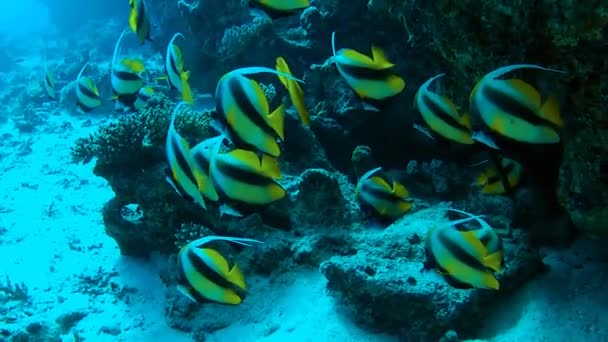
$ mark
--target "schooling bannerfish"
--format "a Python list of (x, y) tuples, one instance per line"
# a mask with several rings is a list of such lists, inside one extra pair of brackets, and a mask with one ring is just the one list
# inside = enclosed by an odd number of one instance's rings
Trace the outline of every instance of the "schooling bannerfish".
[[(304, 95), (303, 91), (298, 82), (279, 75), (279, 79), (289, 93), (290, 99), (296, 110), (302, 123), (306, 125), (310, 125), (310, 119), (308, 111), (305, 104)], [(284, 58), (278, 57), (276, 60), (276, 67), (277, 71), (290, 75), (292, 75), (290, 70)]]
[(440, 74), (431, 78), (421, 85), (415, 96), (415, 106), (420, 113), (428, 129), (435, 135), (454, 142), (462, 144), (474, 144), (471, 134), (471, 120), (469, 114), (459, 114), (455, 104), (448, 98), (439, 95), (429, 90), (431, 83), (437, 79), (444, 76), (446, 74)]
[(102, 102), (99, 91), (95, 83), (91, 79), (87, 77), (82, 75), (85, 69), (89, 65), (86, 63), (82, 68), (79, 73), (76, 80), (77, 84), (76, 85), (77, 107), (84, 112), (89, 112), (98, 107), (101, 106)]
[(184, 192), (197, 204), (206, 210), (206, 205), (200, 191), (204, 188), (204, 177), (203, 172), (197, 165), (192, 158), (188, 142), (183, 138), (179, 134), (176, 130), (174, 124), (176, 113), (187, 103), (181, 102), (175, 108), (172, 113), (170, 125), (168, 130), (165, 150), (167, 159), (168, 160), (171, 172), (170, 183), (179, 193)]
[(183, 100), (191, 105), (194, 101), (191, 89), (189, 83), (190, 72), (184, 69), (183, 57), (181, 49), (174, 42), (177, 37), (183, 37), (182, 33), (176, 33), (171, 39), (167, 47), (165, 62), (165, 71), (167, 75), (167, 79), (171, 87), (177, 89), (181, 95)]
[(372, 45), (372, 58), (361, 53), (351, 49), (342, 49), (336, 52), (335, 43), (335, 31), (332, 35), (332, 42), (333, 60), (341, 76), (357, 95), (363, 99), (382, 100), (392, 97), (400, 93), (405, 88), (405, 83), (403, 79), (395, 74), (390, 70), (395, 65), (388, 60), (384, 52), (379, 48)]
[(472, 91), (469, 98), (471, 113), (479, 117), (490, 134), (521, 143), (534, 144), (554, 144), (560, 142), (559, 130), (563, 125), (563, 120), (560, 113), (559, 103), (553, 95), (543, 98), (538, 90), (529, 84), (519, 79), (499, 79), (505, 75), (513, 71), (521, 69), (534, 69), (562, 73), (561, 71), (530, 64), (517, 64), (500, 68), (485, 75), (477, 84)]
[(398, 217), (410, 210), (412, 205), (408, 200), (409, 194), (405, 186), (395, 181), (391, 185), (382, 177), (373, 175), (379, 172), (381, 169), (380, 167), (371, 170), (364, 174), (359, 180), (356, 187), (356, 195), (360, 203), (364, 205), (373, 208), (380, 216), (393, 219)]
[(216, 236), (209, 236), (193, 241), (182, 247), (178, 255), (179, 284), (177, 290), (196, 303), (213, 302), (235, 305), (240, 304), (247, 293), (247, 286), (243, 275), (239, 267), (235, 264), (230, 264), (223, 255), (213, 249), (203, 247), (214, 241), (224, 241), (246, 246), (263, 242), (252, 239)]
[(132, 32), (136, 34), (139, 44), (143, 45), (145, 41), (150, 39), (150, 24), (146, 6), (144, 0), (129, 0), (129, 5), (130, 9), (129, 14), (129, 26)]

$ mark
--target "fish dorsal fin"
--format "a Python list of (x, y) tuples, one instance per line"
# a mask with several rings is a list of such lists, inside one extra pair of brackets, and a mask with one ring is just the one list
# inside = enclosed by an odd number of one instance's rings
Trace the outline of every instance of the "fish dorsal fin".
[(268, 122), (269, 124), (281, 139), (284, 140), (284, 105), (282, 104), (275, 109), (272, 113), (267, 116)]
[(391, 187), (382, 177), (375, 176), (370, 178), (370, 182), (382, 189), (390, 193), (391, 192), (394, 190)]
[(386, 69), (394, 67), (395, 65), (388, 60), (384, 51), (380, 48), (372, 44), (371, 48), (372, 54), (372, 58), (376, 65), (379, 69)]
[(223, 236), (207, 236), (190, 242), (188, 245), (199, 247), (211, 242), (216, 241), (225, 241), (234, 243), (246, 246), (252, 246), (253, 243), (264, 243), (254, 239), (242, 238)]
[(564, 123), (560, 113), (559, 102), (555, 96), (551, 95), (545, 101), (542, 105), (539, 111), (539, 116), (559, 127), (563, 127)]
[(405, 198), (409, 197), (409, 193), (406, 187), (400, 183), (393, 181), (393, 193), (397, 196), (401, 198)]
[(371, 176), (382, 169), (381, 167), (376, 167), (378, 168), (375, 168), (366, 172), (365, 174), (360, 177), (360, 181), (364, 181), (371, 177)]
[(488, 255), (484, 257), (483, 262), (484, 266), (485, 266), (497, 272), (502, 272), (502, 265), (503, 255), (502, 251), (499, 251)]
[[(276, 60), (276, 68), (279, 72), (292, 75), (288, 65), (283, 57), (278, 57)], [(288, 89), (289, 87), (287, 78), (279, 74), (278, 77), (281, 83)]]
[(495, 79), (501, 77), (510, 72), (521, 69), (534, 69), (553, 72), (560, 73), (567, 73), (560, 70), (547, 68), (532, 64), (515, 64), (496, 69), (489, 73), (484, 76), (482, 80), (486, 79)]

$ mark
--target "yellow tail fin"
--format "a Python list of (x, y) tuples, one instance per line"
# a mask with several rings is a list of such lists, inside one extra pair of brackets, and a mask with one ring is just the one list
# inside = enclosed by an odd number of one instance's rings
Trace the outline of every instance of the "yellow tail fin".
[(539, 112), (539, 116), (545, 119), (559, 127), (563, 127), (564, 123), (560, 113), (559, 102), (555, 96), (550, 96), (542, 105)]
[(275, 131), (279, 137), (283, 140), (284, 140), (284, 105), (280, 105), (277, 109), (275, 109), (272, 113), (268, 115), (268, 120), (269, 124)]
[(278, 160), (277, 158), (267, 155), (263, 155), (262, 160), (262, 164), (261, 168), (262, 172), (265, 176), (270, 177), (274, 179), (279, 179), (282, 177)]
[(406, 187), (403, 185), (395, 181), (393, 181), (393, 191), (395, 195), (402, 198), (406, 198), (409, 197), (409, 193)]
[(503, 254), (501, 251), (485, 256), (483, 262), (485, 266), (497, 272), (502, 272), (502, 262)]
[(245, 291), (247, 290), (247, 286), (245, 282), (244, 276), (241, 271), (239, 267), (235, 264), (226, 275), (226, 279), (241, 289)]

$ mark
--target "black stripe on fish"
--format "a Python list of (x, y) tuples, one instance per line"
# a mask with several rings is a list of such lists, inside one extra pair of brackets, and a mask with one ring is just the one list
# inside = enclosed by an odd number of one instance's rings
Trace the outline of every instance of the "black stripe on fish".
[(138, 100), (139, 99), (143, 101), (146, 102), (152, 97), (152, 95), (145, 93), (141, 91), (139, 91), (136, 96)]
[[(472, 268), (481, 272), (485, 272), (486, 268), (481, 262), (476, 259), (465, 250), (459, 243), (454, 241), (448, 237), (446, 233), (449, 228), (445, 228), (438, 232), (438, 243), (442, 244), (453, 257)], [(466, 242), (464, 239), (460, 241)]]
[(178, 164), (178, 166), (185, 174), (188, 179), (194, 184), (198, 185), (195, 177), (187, 161), (185, 156), (181, 152), (180, 146), (179, 136), (174, 136), (170, 142), (175, 153), (175, 158)]
[(90, 107), (79, 101), (77, 101), (77, 107), (80, 109), (84, 112), (89, 112), (96, 108), (94, 107)]
[(94, 93), (93, 90), (92, 90), (82, 83), (80, 82), (78, 82), (78, 88), (82, 95), (91, 99), (99, 99), (99, 96)]
[[(171, 48), (170, 55), (170, 63), (171, 71), (177, 75), (178, 76), (180, 76), (180, 72), (177, 67), (177, 65), (175, 59), (176, 58)], [(170, 78), (169, 79), (170, 81)], [(171, 81), (170, 82), (171, 84)]]
[(178, 255), (178, 268), (179, 272), (178, 279), (179, 284), (183, 286), (189, 294), (193, 297), (196, 302), (201, 303), (210, 302), (198, 292), (194, 288), (189, 282), (184, 271), (184, 266), (181, 261), (181, 255)]
[(53, 85), (50, 79), (49, 78), (48, 74), (46, 74), (45, 77), (45, 81), (47, 85), (49, 88), (53, 88)]
[(197, 165), (199, 165), (204, 172), (207, 173), (209, 172), (210, 162), (203, 154), (202, 151), (201, 153), (197, 153), (193, 154), (193, 158)]
[(376, 186), (371, 185), (367, 182), (363, 182), (361, 189), (362, 192), (365, 192), (370, 195), (377, 199), (395, 203), (398, 203), (402, 201), (402, 199), (392, 193), (380, 188)]
[(112, 89), (114, 96), (116, 96), (115, 100), (127, 106), (131, 106), (137, 100), (138, 96), (139, 93), (129, 94), (119, 94), (113, 89)]
[(121, 81), (138, 81), (143, 80), (140, 76), (135, 73), (127, 71), (120, 71), (114, 70), (112, 75)]
[(482, 95), (499, 108), (505, 113), (523, 120), (533, 125), (538, 126), (542, 125), (551, 126), (551, 123), (538, 116), (535, 112), (495, 87), (490, 85), (482, 87)]
[(340, 64), (340, 68), (341, 68), (343, 72), (358, 80), (367, 80), (386, 81), (391, 75), (395, 75), (388, 69), (376, 70), (363, 67), (348, 65), (344, 64)]
[(136, 28), (138, 33), (140, 32), (145, 24), (144, 20), (145, 20), (146, 13), (145, 6), (143, 0), (136, 0), (136, 5), (137, 17)]
[(244, 298), (244, 290), (240, 288), (235, 284), (230, 281), (219, 274), (208, 265), (200, 258), (189, 248), (187, 252), (187, 257), (197, 272), (202, 275), (213, 283), (219, 286), (224, 289), (234, 290), (239, 297)]
[(469, 129), (443, 110), (443, 108), (436, 103), (428, 94), (423, 94), (422, 100), (429, 108), (434, 115), (447, 124), (455, 129), (459, 130), (466, 133), (469, 133)]
[(271, 178), (265, 176), (258, 173), (242, 169), (221, 161), (219, 158), (217, 161), (217, 167), (220, 172), (227, 177), (239, 182), (242, 183), (248, 184), (253, 186), (264, 187), (276, 184)]
[(245, 91), (244, 86), (239, 78), (235, 77), (231, 77), (228, 81), (229, 90), (236, 103), (237, 106), (246, 117), (256, 126), (261, 129), (270, 136), (276, 137), (276, 132), (268, 124), (264, 117), (268, 113), (259, 113), (248, 97)]

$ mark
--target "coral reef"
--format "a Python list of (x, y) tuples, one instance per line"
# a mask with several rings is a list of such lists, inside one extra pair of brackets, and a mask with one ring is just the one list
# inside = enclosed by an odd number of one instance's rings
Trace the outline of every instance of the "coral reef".
[(519, 232), (505, 243), (505, 272), (498, 277), (502, 292), (482, 290), (463, 290), (450, 287), (436, 271), (422, 271), (425, 258), (424, 239), (430, 226), (448, 223), (443, 217), (446, 205), (440, 205), (404, 217), (382, 231), (367, 229), (351, 233), (357, 253), (349, 256), (335, 256), (321, 264), (320, 269), (329, 282), (329, 288), (339, 293), (339, 298), (353, 310), (353, 319), (371, 326), (396, 332), (403, 340), (436, 340), (447, 331), (457, 327), (459, 334), (466, 336), (472, 334), (493, 308), (481, 303), (491, 303), (507, 292), (518, 287), (537, 273), (542, 265), (538, 252), (532, 247), (525, 233)]

